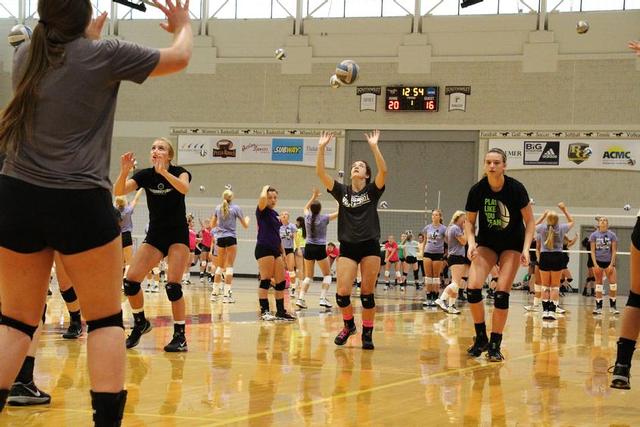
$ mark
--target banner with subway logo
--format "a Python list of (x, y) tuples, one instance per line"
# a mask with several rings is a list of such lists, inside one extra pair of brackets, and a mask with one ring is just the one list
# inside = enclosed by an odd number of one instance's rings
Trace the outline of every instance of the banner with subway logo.
[(636, 171), (640, 171), (640, 141), (635, 140), (579, 139), (549, 139), (545, 140), (537, 139), (489, 139), (489, 148), (502, 148), (507, 153), (507, 167), (512, 170), (525, 169), (610, 169)]
[[(315, 167), (318, 145), (318, 138), (304, 137), (241, 136), (207, 135), (178, 135), (178, 164), (185, 165), (220, 163), (258, 163), (285, 164)], [(325, 149), (325, 164), (327, 168), (335, 168), (336, 143), (335, 138)]]

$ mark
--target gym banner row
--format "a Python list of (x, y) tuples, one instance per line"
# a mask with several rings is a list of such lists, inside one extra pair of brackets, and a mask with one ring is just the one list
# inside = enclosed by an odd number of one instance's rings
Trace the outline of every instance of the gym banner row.
[(489, 139), (489, 148), (501, 148), (507, 153), (507, 167), (512, 170), (531, 169), (606, 169), (640, 171), (640, 166), (637, 162), (640, 158), (640, 141), (634, 140), (580, 139), (547, 140), (507, 139)]
[[(178, 135), (178, 163), (182, 165), (232, 163), (260, 163), (297, 165), (315, 167), (318, 148), (318, 138), (257, 136), (189, 135)], [(336, 142), (334, 138), (325, 149), (325, 167), (330, 168), (335, 168)]]

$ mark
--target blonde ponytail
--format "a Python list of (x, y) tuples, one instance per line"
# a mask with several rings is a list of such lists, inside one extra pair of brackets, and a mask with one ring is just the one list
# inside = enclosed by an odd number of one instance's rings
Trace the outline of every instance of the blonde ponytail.
[(223, 218), (227, 218), (229, 214), (230, 210), (230, 203), (233, 198), (233, 193), (232, 191), (227, 189), (223, 193), (222, 197), (223, 199), (221, 207), (222, 214)]
[(554, 248), (555, 232), (554, 228), (558, 223), (558, 216), (556, 212), (552, 211), (547, 215), (547, 232), (545, 240), (545, 247), (550, 250)]

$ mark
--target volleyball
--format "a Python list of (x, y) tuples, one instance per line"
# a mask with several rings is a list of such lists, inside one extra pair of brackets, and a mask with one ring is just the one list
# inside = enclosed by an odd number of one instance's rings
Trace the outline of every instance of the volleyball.
[(623, 208), (626, 211), (630, 211), (631, 207), (629, 204), (625, 204)]
[(501, 222), (501, 228), (505, 230), (508, 226), (510, 222), (510, 213), (506, 205), (504, 204), (500, 201), (497, 202), (498, 212)]
[(231, 191), (232, 191), (232, 185), (230, 184), (225, 184), (225, 189)]
[(535, 200), (532, 198), (530, 198), (530, 202), (529, 202), (532, 206), (536, 204)]
[(284, 49), (280, 48), (279, 48), (275, 50), (275, 58), (279, 60), (286, 58), (286, 53)]
[(343, 170), (339, 170), (338, 172), (338, 176), (341, 178), (344, 177), (344, 172)]
[(343, 60), (337, 65), (336, 70), (335, 76), (339, 79), (341, 83), (348, 85), (353, 83), (357, 80), (359, 72), (359, 67), (354, 61), (350, 60)]
[(199, 187), (199, 191), (201, 192), (204, 192), (206, 189), (204, 185), (202, 185)]
[(576, 30), (578, 34), (584, 34), (588, 32), (589, 28), (589, 23), (586, 21), (581, 20), (577, 22), (576, 26)]
[(341, 87), (341, 82), (336, 75), (332, 75), (329, 82), (330, 86), (335, 89)]
[(11, 28), (8, 37), (8, 42), (12, 47), (17, 48), (21, 44), (26, 41), (31, 39), (32, 33), (31, 28), (25, 25), (19, 24)]

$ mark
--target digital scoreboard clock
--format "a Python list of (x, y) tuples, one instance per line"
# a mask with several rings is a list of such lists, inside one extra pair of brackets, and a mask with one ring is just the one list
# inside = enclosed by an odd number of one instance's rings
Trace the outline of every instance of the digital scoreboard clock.
[(386, 88), (386, 111), (438, 111), (438, 97), (439, 91), (437, 86), (395, 86)]

